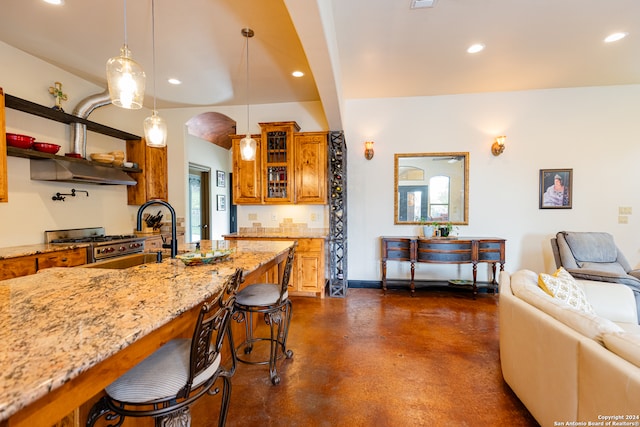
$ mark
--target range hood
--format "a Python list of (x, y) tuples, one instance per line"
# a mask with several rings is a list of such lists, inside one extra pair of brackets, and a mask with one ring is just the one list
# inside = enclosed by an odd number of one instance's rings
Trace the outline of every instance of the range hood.
[(72, 182), (109, 185), (136, 185), (136, 181), (123, 171), (113, 167), (97, 165), (86, 162), (58, 159), (31, 159), (30, 167), (32, 180)]

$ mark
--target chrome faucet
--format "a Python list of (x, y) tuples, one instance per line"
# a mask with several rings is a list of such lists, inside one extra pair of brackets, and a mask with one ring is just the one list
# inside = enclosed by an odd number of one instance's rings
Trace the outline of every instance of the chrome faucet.
[(168, 203), (162, 200), (151, 200), (140, 206), (137, 215), (137, 223), (136, 227), (137, 231), (142, 231), (142, 215), (145, 208), (151, 205), (158, 204), (167, 207), (170, 212), (171, 216), (171, 226), (172, 238), (171, 242), (169, 246), (171, 250), (171, 258), (175, 258), (177, 254), (177, 225), (176, 214), (174, 208)]

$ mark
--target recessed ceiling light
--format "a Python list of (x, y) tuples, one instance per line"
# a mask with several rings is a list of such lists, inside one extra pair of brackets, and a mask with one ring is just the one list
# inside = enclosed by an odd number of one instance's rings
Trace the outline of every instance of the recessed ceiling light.
[(296, 77), (300, 77), (304, 76), (304, 73), (301, 71), (294, 71), (293, 73), (292, 71), (292, 76)]
[(437, 0), (411, 0), (410, 7), (410, 9), (427, 8), (429, 8), (433, 7)]
[(619, 32), (608, 35), (604, 40), (607, 43), (614, 42), (622, 39), (626, 37), (629, 34), (626, 32)]
[(470, 46), (467, 50), (468, 53), (477, 53), (483, 50), (484, 50), (485, 46), (484, 44), (478, 43)]
[(42, 0), (45, 2), (54, 5), (60, 5), (64, 4), (64, 0)]
[(179, 79), (173, 78), (169, 78), (168, 81), (168, 83), (175, 85), (180, 85), (182, 83)]

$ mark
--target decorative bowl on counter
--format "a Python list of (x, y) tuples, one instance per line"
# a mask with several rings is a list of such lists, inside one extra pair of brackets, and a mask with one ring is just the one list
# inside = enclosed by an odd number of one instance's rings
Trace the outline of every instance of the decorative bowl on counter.
[(180, 259), (184, 264), (188, 266), (192, 266), (206, 264), (210, 264), (222, 261), (227, 259), (234, 251), (233, 249), (228, 249), (224, 250), (219, 250), (204, 252), (193, 252), (177, 255), (176, 258)]
[(52, 154), (56, 154), (62, 146), (56, 144), (41, 142), (34, 142), (33, 147), (36, 151), (44, 152), (47, 153)]
[(103, 153), (91, 153), (90, 156), (92, 160), (96, 162), (105, 164), (109, 164), (113, 163), (115, 157), (111, 154)]
[(6, 133), (6, 141), (9, 146), (11, 146), (24, 149), (28, 149), (32, 148), (33, 144), (34, 144), (35, 138), (27, 135), (23, 135), (11, 133)]

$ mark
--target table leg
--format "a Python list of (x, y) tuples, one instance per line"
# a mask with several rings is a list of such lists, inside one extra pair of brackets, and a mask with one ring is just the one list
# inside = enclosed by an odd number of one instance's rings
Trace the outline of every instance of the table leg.
[(383, 294), (386, 294), (387, 289), (386, 274), (386, 260), (384, 259), (383, 258), (381, 262), (382, 266), (382, 282)]
[(475, 262), (473, 262), (473, 285), (473, 299), (476, 299), (477, 293), (477, 286), (476, 282), (477, 278), (477, 263)]
[(415, 294), (415, 285), (414, 281), (415, 271), (415, 262), (411, 261), (411, 275), (410, 288), (411, 296), (413, 297)]

